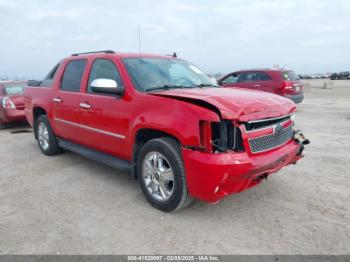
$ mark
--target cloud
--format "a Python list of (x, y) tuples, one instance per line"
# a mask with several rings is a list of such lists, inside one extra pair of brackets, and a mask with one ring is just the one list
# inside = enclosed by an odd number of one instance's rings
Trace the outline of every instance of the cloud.
[(29, 16), (28, 16), (30, 20), (38, 21), (49, 20), (55, 20), (58, 22), (62, 19), (76, 20), (80, 18), (80, 14), (76, 11), (68, 10), (61, 11), (51, 10), (39, 10), (41, 11), (36, 11), (29, 13)]
[(0, 0), (0, 8), (3, 7), (13, 7), (17, 6), (17, 3), (15, 1), (7, 0)]
[(128, 52), (138, 52), (138, 25), (141, 24), (142, 50), (149, 53), (166, 54), (176, 51), (180, 57), (190, 60), (205, 70), (212, 72), (226, 72), (241, 68), (254, 67), (269, 67), (275, 64), (285, 65), (298, 71), (324, 72), (331, 70), (350, 70), (350, 50), (347, 46), (350, 41), (349, 27), (350, 23), (350, 2), (346, 0), (323, 1), (313, 0), (286, 0), (282, 1), (272, 0), (216, 0), (155, 0), (151, 1), (133, 0), (126, 1), (118, 0), (102, 0), (98, 2), (91, 0), (78, 0), (74, 1), (62, 0), (46, 1), (0, 0), (0, 9), (2, 13), (0, 17), (1, 33), (6, 39), (0, 42), (0, 73), (8, 75), (20, 74), (32, 76), (45, 75), (55, 62), (74, 52), (90, 50), (111, 49)]

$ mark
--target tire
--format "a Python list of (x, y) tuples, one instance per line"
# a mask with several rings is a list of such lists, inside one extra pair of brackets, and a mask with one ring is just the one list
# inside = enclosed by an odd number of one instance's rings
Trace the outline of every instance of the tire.
[(37, 119), (35, 123), (35, 135), (37, 138), (39, 147), (43, 154), (49, 156), (58, 154), (62, 152), (62, 150), (59, 146), (57, 138), (52, 129), (49, 121), (47, 116), (45, 115), (40, 115)]
[[(141, 148), (137, 162), (137, 166), (138, 180), (141, 188), (146, 198), (153, 207), (165, 212), (177, 211), (188, 206), (193, 202), (193, 198), (189, 195), (186, 180), (184, 166), (179, 143), (174, 139), (165, 137), (151, 140), (148, 142)], [(165, 170), (157, 175), (157, 171), (153, 170)], [(172, 182), (169, 178), (172, 172), (173, 178)], [(171, 170), (171, 172), (166, 172), (166, 170)], [(160, 161), (162, 165), (159, 164), (159, 157)], [(157, 169), (160, 165), (162, 168)], [(155, 192), (151, 192), (155, 188)]]

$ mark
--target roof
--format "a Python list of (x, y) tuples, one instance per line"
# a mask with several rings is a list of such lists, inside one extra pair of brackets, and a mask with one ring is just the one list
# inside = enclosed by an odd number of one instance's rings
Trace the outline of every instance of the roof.
[(91, 57), (104, 55), (107, 56), (113, 56), (123, 58), (169, 58), (177, 58), (172, 55), (161, 55), (142, 53), (131, 53), (115, 52), (111, 50), (105, 50), (103, 51), (88, 52), (82, 53), (76, 53), (71, 55), (70, 58), (75, 57)]
[(255, 71), (287, 71), (290, 69), (278, 68), (252, 68), (250, 69), (244, 69), (234, 71), (236, 72), (240, 72)]

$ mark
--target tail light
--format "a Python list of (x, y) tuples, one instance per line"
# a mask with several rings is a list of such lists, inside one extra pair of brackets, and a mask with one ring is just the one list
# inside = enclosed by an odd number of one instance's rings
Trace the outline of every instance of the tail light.
[(211, 124), (210, 122), (201, 120), (199, 123), (200, 135), (200, 145), (204, 150), (209, 152), (212, 151), (212, 140), (211, 142), (212, 136)]
[(290, 90), (294, 88), (294, 87), (293, 83), (287, 81), (283, 81), (283, 89), (286, 90)]
[(4, 97), (2, 101), (2, 105), (4, 109), (14, 109), (15, 107), (15, 106), (12, 100), (8, 97)]

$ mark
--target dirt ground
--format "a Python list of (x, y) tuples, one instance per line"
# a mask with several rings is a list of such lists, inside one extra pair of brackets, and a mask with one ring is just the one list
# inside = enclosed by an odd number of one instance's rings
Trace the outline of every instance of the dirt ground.
[(334, 89), (321, 89), (324, 80), (309, 81), (311, 88), (305, 94), (305, 101), (298, 106), (297, 124), (312, 142), (305, 151), (306, 157), (296, 165), (287, 167), (258, 186), (240, 194), (230, 196), (214, 206), (198, 201), (191, 207), (177, 213), (165, 214), (153, 208), (146, 202), (138, 185), (129, 174), (120, 172), (69, 152), (52, 158), (41, 154), (32, 133), (10, 133), (14, 131), (31, 130), (26, 126), (15, 126), (0, 131), (0, 254), (185, 254), (350, 254), (350, 81), (334, 81)]

